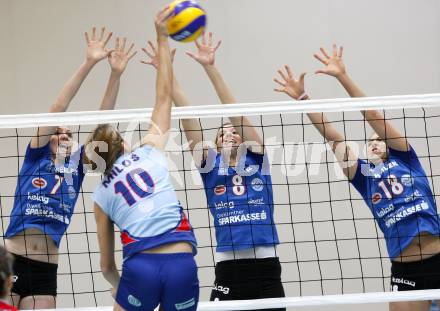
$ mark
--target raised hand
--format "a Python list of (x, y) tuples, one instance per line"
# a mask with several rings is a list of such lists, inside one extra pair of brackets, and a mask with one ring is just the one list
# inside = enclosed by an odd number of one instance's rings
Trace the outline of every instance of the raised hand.
[(277, 71), (281, 77), (283, 81), (280, 81), (278, 78), (274, 78), (274, 82), (280, 85), (281, 87), (273, 89), (275, 90), (273, 91), (286, 93), (286, 94), (295, 99), (307, 99), (307, 95), (305, 94), (304, 83), (304, 79), (306, 74), (305, 72), (301, 74), (298, 80), (295, 80), (291, 68), (286, 65), (284, 66), (285, 74), (281, 69)]
[(102, 28), (99, 37), (97, 36), (96, 31), (96, 27), (93, 27), (91, 35), (87, 32), (85, 32), (85, 37), (87, 44), (86, 59), (92, 63), (96, 63), (109, 56), (112, 51), (105, 48), (112, 35), (112, 32), (106, 33), (105, 27)]
[(337, 78), (340, 77), (346, 73), (345, 66), (342, 59), (343, 53), (343, 48), (342, 46), (338, 48), (336, 44), (333, 44), (333, 49), (332, 54), (330, 57), (324, 48), (320, 48), (322, 55), (318, 54), (314, 54), (315, 58), (326, 66), (322, 69), (318, 70), (314, 73), (319, 74), (326, 74)]
[(126, 44), (127, 38), (116, 38), (115, 49), (109, 54), (108, 59), (112, 72), (121, 75), (124, 71), (129, 61), (133, 58), (137, 51), (133, 51), (134, 43), (131, 44), (127, 51), (125, 51)]
[(214, 45), (213, 42), (213, 35), (210, 31), (207, 39), (206, 33), (203, 33), (201, 43), (196, 39), (195, 44), (198, 50), (196, 54), (190, 52), (185, 53), (198, 62), (203, 66), (214, 65), (215, 61), (215, 54), (217, 50), (221, 44), (221, 40)]
[(160, 12), (156, 15), (155, 22), (155, 26), (158, 37), (168, 37), (169, 33), (168, 34), (167, 23), (168, 19), (172, 16), (173, 12), (174, 11), (170, 10), (168, 6), (159, 11)]
[[(145, 61), (141, 60), (141, 63), (153, 66), (156, 70), (158, 68), (159, 60), (157, 49), (155, 45), (150, 41), (148, 41), (148, 45), (150, 46), (150, 50), (148, 50), (147, 46), (146, 48), (142, 48), (142, 50), (150, 59), (149, 61)], [(171, 52), (171, 60), (173, 63), (175, 57), (176, 49), (172, 49)]]

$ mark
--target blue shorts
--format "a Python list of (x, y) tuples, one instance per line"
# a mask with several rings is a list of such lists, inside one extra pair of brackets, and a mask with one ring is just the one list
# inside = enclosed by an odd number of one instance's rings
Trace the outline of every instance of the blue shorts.
[(199, 285), (197, 273), (197, 267), (192, 253), (152, 254), (139, 253), (124, 261), (122, 269), (122, 274), (116, 297), (116, 302), (127, 311), (136, 310), (147, 311), (154, 310), (160, 304), (165, 311), (179, 310), (180, 311), (196, 311), (199, 297)]

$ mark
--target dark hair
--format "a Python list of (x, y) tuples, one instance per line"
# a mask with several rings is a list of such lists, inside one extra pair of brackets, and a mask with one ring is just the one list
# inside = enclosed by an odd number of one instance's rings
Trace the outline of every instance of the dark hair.
[[(110, 125), (108, 124), (101, 124), (103, 125), (98, 125), (96, 129), (90, 134), (85, 144), (86, 148), (90, 143), (97, 142), (105, 142), (108, 148), (107, 151), (100, 151), (98, 146), (92, 146), (95, 153), (99, 156), (105, 160), (106, 166), (105, 170), (103, 171), (104, 175), (108, 175), (110, 173), (114, 163), (124, 152), (123, 147), (123, 139), (119, 132)], [(89, 158), (86, 151), (84, 158), (84, 164), (91, 164), (93, 169), (97, 169), (96, 159)], [(85, 149), (87, 151), (89, 150)]]
[(4, 297), (8, 295), (9, 294), (9, 290), (7, 287), (7, 280), (12, 274), (13, 276), (13, 261), (14, 259), (12, 255), (2, 246), (0, 246), (0, 297)]

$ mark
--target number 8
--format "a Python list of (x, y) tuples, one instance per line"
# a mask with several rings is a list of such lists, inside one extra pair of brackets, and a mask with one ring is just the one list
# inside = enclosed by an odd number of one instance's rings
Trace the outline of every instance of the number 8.
[(245, 193), (246, 189), (246, 188), (243, 184), (243, 180), (242, 176), (238, 175), (234, 175), (232, 179), (233, 186), (232, 189), (234, 194), (237, 195), (242, 195)]

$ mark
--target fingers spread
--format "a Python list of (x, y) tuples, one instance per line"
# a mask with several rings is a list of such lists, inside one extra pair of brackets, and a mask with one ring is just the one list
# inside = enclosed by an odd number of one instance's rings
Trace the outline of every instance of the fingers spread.
[(128, 55), (128, 59), (131, 60), (137, 53), (137, 51), (133, 51), (132, 53)]
[(92, 30), (92, 40), (95, 41), (96, 39), (96, 27), (93, 27)]
[(104, 42), (104, 46), (107, 45), (107, 44), (111, 38), (113, 34), (111, 31), (107, 36)]
[(337, 57), (337, 45), (335, 44), (333, 44), (333, 57)]
[(199, 49), (200, 51), (201, 47), (201, 43), (200, 45), (199, 40), (195, 40), (195, 44), (198, 50)]
[(146, 48), (142, 48), (142, 51), (146, 54), (151, 58), (153, 58), (156, 56), (154, 55), (147, 50)]
[(115, 50), (119, 50), (120, 44), (120, 39), (121, 38), (117, 37), (115, 43)]
[(202, 44), (205, 45), (206, 45), (206, 33), (204, 30), (201, 37), (202, 37)]
[(220, 42), (219, 40), (214, 48), (214, 51), (216, 51), (220, 46), (222, 42), (221, 39)]
[(284, 87), (287, 85), (276, 78), (274, 78), (274, 82), (275, 82), (280, 85)]
[(209, 37), (208, 41), (209, 39), (208, 44), (210, 46), (212, 46), (213, 42), (213, 36), (212, 32), (209, 32)]
[(196, 59), (196, 57), (193, 53), (189, 52), (186, 52), (187, 55), (194, 59)]
[(327, 65), (327, 61), (322, 58), (319, 54), (314, 54), (313, 56), (319, 61), (325, 65)]
[(324, 56), (328, 59), (331, 58), (329, 56), (323, 47), (321, 47), (320, 50)]
[(284, 73), (280, 70), (278, 70), (279, 75), (286, 81), (288, 80)]
[(127, 39), (125, 36), (122, 40), (122, 44), (120, 48), (120, 51), (123, 52), (124, 52), (126, 44)]
[(102, 41), (105, 33), (105, 29), (107, 28), (103, 27), (101, 29), (101, 33), (99, 39), (99, 41)]
[(157, 51), (155, 45), (150, 41), (148, 41), (148, 44), (152, 50), (154, 54), (157, 54)]
[(126, 53), (126, 55), (129, 55), (132, 50), (134, 46), (134, 43), (132, 43)]
[(341, 59), (343, 55), (343, 47), (342, 45), (339, 49), (338, 57), (339, 56)]
[(288, 65), (285, 65), (285, 68), (288, 75), (289, 79), (293, 79), (293, 73), (291, 69)]

